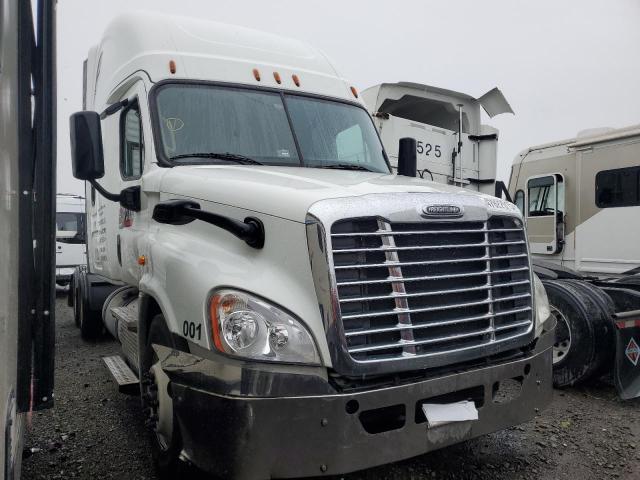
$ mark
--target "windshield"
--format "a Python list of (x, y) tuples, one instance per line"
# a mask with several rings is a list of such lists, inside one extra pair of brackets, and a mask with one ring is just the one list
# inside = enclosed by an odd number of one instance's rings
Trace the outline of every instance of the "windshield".
[(85, 214), (78, 212), (56, 212), (56, 237), (57, 241), (67, 243), (84, 243), (84, 224)]
[(162, 87), (157, 94), (156, 103), (162, 154), (174, 164), (224, 163), (228, 162), (247, 163), (251, 161), (266, 165), (352, 168), (384, 173), (389, 172), (380, 141), (370, 117), (363, 108), (340, 102), (252, 89), (196, 84), (181, 84)]

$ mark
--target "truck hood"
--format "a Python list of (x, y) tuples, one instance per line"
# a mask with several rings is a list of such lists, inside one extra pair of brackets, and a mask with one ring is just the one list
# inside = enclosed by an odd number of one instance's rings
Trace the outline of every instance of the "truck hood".
[(250, 211), (279, 217), (299, 222), (304, 222), (309, 209), (314, 203), (325, 199), (349, 197), (378, 193), (432, 193), (436, 192), (457, 193), (465, 195), (481, 195), (461, 188), (448, 186), (417, 178), (369, 172), (311, 168), (234, 165), (209, 165), (207, 166), (180, 166), (166, 169), (161, 182), (160, 191), (166, 194), (229, 205)]

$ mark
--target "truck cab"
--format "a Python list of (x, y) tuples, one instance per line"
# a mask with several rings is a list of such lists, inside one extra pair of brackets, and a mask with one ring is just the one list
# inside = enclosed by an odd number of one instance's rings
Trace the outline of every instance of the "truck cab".
[[(74, 176), (87, 181), (88, 269), (76, 271), (73, 297), (83, 333), (97, 336), (104, 327), (122, 343), (124, 364), (109, 360), (139, 386), (152, 439), (152, 452), (161, 473), (173, 472), (181, 459), (228, 478), (281, 478), (338, 474), (410, 457), (530, 419), (551, 400), (550, 366), (553, 326), (541, 284), (532, 272), (520, 211), (510, 203), (460, 187), (392, 173), (392, 164), (359, 92), (316, 49), (295, 40), (202, 20), (144, 14), (116, 18), (85, 62), (86, 110), (71, 117), (71, 134)], [(516, 392), (505, 401), (502, 394), (513, 386)]]
[(86, 265), (86, 247), (85, 204), (84, 197), (78, 195), (58, 193), (56, 197), (56, 284), (60, 286), (67, 286), (76, 267), (80, 265)]

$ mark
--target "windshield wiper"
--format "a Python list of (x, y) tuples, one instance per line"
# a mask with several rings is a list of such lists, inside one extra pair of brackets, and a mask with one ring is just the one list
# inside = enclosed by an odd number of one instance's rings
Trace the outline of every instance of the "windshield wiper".
[(328, 165), (324, 165), (315, 167), (315, 168), (328, 169), (337, 169), (350, 170), (365, 171), (372, 172), (374, 171), (360, 165), (352, 164), (330, 164)]
[(183, 154), (177, 155), (170, 157), (170, 160), (182, 159), (187, 158), (208, 158), (227, 161), (232, 161), (241, 164), (263, 165), (262, 163), (251, 158), (243, 155), (235, 154), (227, 152), (209, 152), (205, 153), (195, 153)]

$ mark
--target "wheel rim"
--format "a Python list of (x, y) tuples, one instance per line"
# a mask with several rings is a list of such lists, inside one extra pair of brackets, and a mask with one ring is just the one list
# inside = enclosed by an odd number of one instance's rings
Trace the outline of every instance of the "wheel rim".
[(168, 450), (171, 444), (173, 429), (173, 409), (172, 400), (168, 392), (169, 379), (162, 369), (159, 361), (155, 353), (153, 359), (153, 363), (149, 371), (149, 378), (147, 383), (146, 396), (149, 416), (147, 425), (153, 430), (159, 447), (164, 451)]
[(570, 351), (571, 345), (571, 330), (568, 321), (563, 313), (552, 305), (550, 307), (551, 313), (557, 321), (555, 342), (553, 346), (553, 364), (555, 365), (564, 360)]

